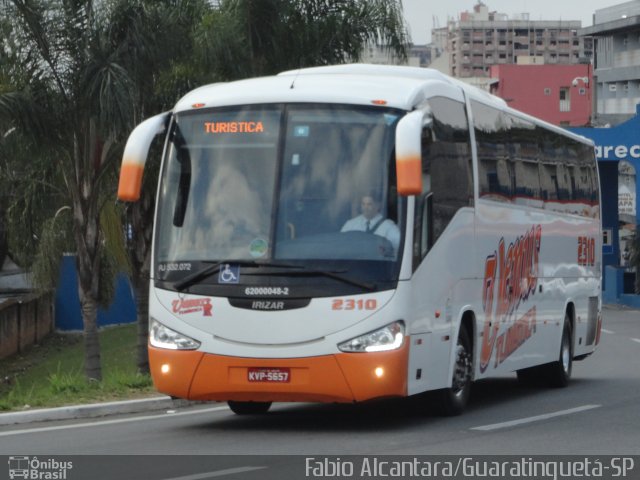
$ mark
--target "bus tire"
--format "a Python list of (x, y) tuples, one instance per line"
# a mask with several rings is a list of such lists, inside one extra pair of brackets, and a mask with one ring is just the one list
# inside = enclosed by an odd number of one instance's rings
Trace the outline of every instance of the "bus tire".
[(566, 312), (564, 322), (560, 350), (558, 360), (548, 365), (547, 366), (545, 377), (551, 387), (560, 388), (566, 387), (569, 383), (572, 371), (573, 355), (572, 329), (568, 313)]
[(235, 414), (240, 415), (255, 415), (267, 413), (271, 406), (272, 402), (252, 402), (232, 401), (228, 401), (228, 406)]
[(453, 416), (461, 414), (467, 405), (470, 395), (471, 390), (473, 362), (472, 358), (472, 346), (469, 334), (464, 324), (461, 328), (456, 345), (456, 358), (454, 368), (451, 388), (443, 389), (437, 392), (439, 396), (440, 411), (442, 415), (449, 416)]

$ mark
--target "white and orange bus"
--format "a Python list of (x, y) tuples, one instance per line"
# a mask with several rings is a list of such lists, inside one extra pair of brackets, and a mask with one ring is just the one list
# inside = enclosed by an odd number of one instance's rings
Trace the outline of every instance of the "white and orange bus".
[[(459, 414), (467, 404), (472, 381), (514, 370), (522, 380), (537, 378), (559, 387), (568, 384), (574, 360), (586, 358), (597, 346), (601, 324), (601, 229), (597, 166), (592, 142), (509, 108), (504, 101), (429, 69), (363, 65), (344, 65), (297, 70), (275, 76), (206, 86), (188, 93), (171, 111), (146, 120), (133, 131), (125, 149), (118, 196), (130, 202), (139, 198), (143, 168), (152, 138), (162, 133), (165, 144), (157, 197), (150, 296), (149, 359), (157, 390), (183, 399), (227, 401), (236, 414), (265, 413), (273, 401), (356, 402), (385, 397), (402, 397), (435, 390), (446, 414)], [(362, 221), (371, 220), (368, 232)]]

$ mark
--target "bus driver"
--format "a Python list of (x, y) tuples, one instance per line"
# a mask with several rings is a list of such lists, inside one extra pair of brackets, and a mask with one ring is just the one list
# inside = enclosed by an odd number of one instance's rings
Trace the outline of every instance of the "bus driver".
[(361, 214), (347, 221), (341, 229), (341, 232), (356, 231), (363, 231), (381, 236), (388, 239), (396, 253), (398, 250), (400, 239), (400, 232), (397, 226), (392, 220), (384, 218), (380, 212), (380, 205), (374, 194), (368, 193), (361, 198)]

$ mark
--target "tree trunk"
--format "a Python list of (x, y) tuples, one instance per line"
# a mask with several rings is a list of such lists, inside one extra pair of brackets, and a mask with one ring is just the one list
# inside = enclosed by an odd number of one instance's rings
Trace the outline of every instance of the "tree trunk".
[(78, 290), (84, 326), (85, 354), (85, 373), (88, 379), (102, 381), (100, 347), (98, 335), (97, 314), (101, 272), (101, 240), (97, 200), (89, 201), (81, 199), (76, 191), (73, 208), (74, 216), (74, 234), (77, 248), (76, 267), (78, 282)]
[(133, 275), (134, 291), (135, 295), (137, 319), (137, 369), (139, 373), (144, 374), (150, 373), (148, 355), (148, 343), (149, 311), (148, 305), (149, 297), (149, 281), (148, 274), (145, 275), (145, 272), (139, 272)]
[(88, 379), (98, 381), (102, 381), (100, 347), (97, 320), (97, 302), (88, 295), (79, 286), (79, 292), (84, 328), (85, 358), (85, 374)]
[[(149, 285), (151, 258), (151, 238), (152, 240), (155, 188), (148, 188), (143, 190), (141, 200), (128, 206), (127, 219), (131, 226), (133, 234), (128, 243), (129, 258), (131, 266), (131, 279), (135, 295), (137, 318), (138, 325), (137, 330), (138, 334), (137, 349), (137, 368), (140, 373), (149, 373), (148, 350), (149, 298)], [(145, 171), (145, 175), (149, 175), (153, 178), (158, 178), (154, 168), (150, 168), (151, 172)]]

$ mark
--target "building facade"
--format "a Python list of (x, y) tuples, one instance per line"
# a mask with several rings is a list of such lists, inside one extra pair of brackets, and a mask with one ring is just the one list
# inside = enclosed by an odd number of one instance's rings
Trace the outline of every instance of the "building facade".
[(363, 51), (361, 60), (363, 63), (387, 65), (402, 65), (414, 67), (427, 67), (431, 61), (431, 50), (425, 45), (412, 45), (408, 48), (406, 61), (403, 61), (396, 57), (389, 48), (379, 45), (368, 44)]
[(579, 35), (593, 37), (595, 42), (594, 78), (596, 99), (593, 120), (595, 125), (615, 125), (634, 116), (637, 104), (640, 103), (640, 1), (636, 0), (596, 11), (594, 15), (594, 25), (580, 30)]
[(598, 163), (601, 190), (603, 238), (603, 269), (604, 279), (603, 300), (607, 303), (620, 303), (640, 308), (640, 296), (633, 294), (633, 280), (638, 273), (628, 268), (630, 242), (637, 227), (640, 223), (640, 184), (637, 179), (637, 173), (640, 168), (640, 104), (638, 104), (634, 115), (625, 122), (610, 128), (573, 128), (572, 131), (593, 140)]
[(589, 126), (592, 106), (592, 96), (591, 65), (589, 63), (574, 65), (491, 65), (489, 72), (492, 80), (490, 92), (504, 99), (511, 107), (560, 126)]
[(594, 15), (594, 25), (580, 30), (579, 35), (594, 38), (594, 109), (591, 125), (611, 128), (574, 129), (576, 132), (594, 140), (599, 163), (603, 211), (602, 220), (606, 238), (610, 239), (610, 245), (603, 246), (603, 257), (605, 286), (602, 299), (609, 302), (640, 306), (640, 296), (633, 294), (633, 281), (640, 272), (628, 267), (630, 243), (640, 224), (638, 202), (640, 198), (638, 176), (640, 165), (640, 0), (636, 0), (597, 10)]
[(462, 12), (459, 21), (449, 23), (448, 28), (447, 50), (450, 57), (450, 74), (459, 78), (476, 77), (489, 77), (490, 66), (505, 64), (552, 64), (567, 65), (578, 64), (593, 56), (592, 38), (585, 36), (579, 37), (577, 33), (581, 26), (581, 21), (531, 21), (528, 14), (520, 14), (509, 20), (506, 14), (491, 12), (485, 4), (479, 2), (474, 8), (473, 12)]

